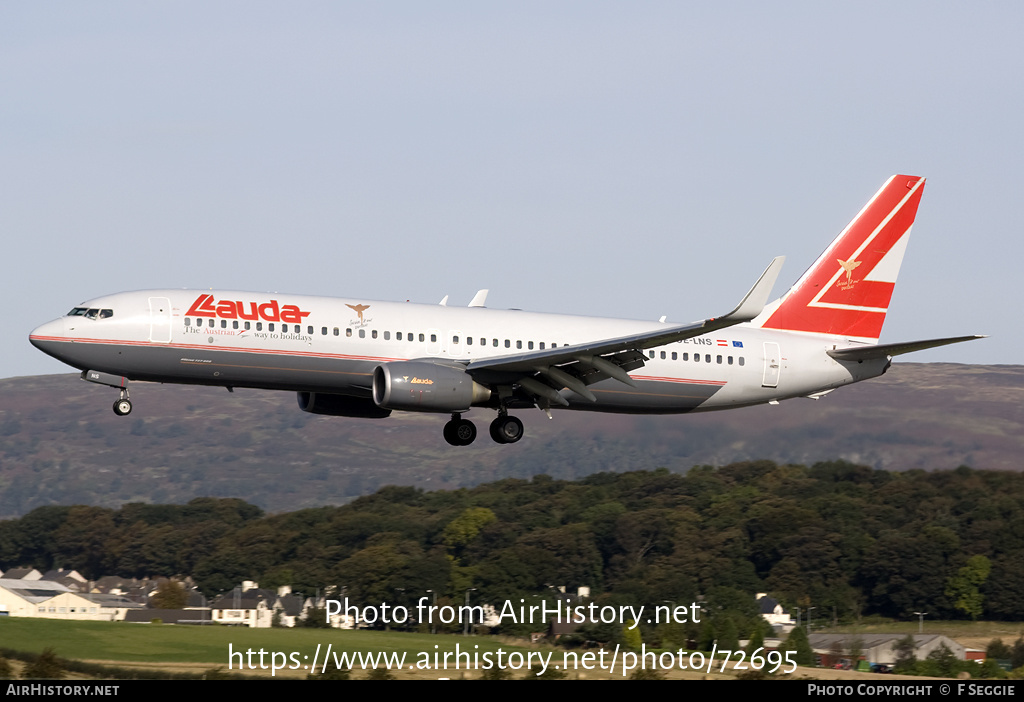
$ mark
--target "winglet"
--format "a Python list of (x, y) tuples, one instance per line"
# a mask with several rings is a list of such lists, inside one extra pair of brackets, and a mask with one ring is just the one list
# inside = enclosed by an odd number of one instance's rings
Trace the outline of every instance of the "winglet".
[(785, 260), (785, 256), (779, 256), (774, 258), (761, 276), (735, 309), (722, 317), (708, 321), (721, 323), (727, 321), (731, 324), (752, 320), (760, 314), (768, 300), (770, 294)]

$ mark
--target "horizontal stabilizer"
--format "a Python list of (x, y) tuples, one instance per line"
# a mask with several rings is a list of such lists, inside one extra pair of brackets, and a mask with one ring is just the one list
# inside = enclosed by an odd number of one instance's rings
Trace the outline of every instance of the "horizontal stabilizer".
[(859, 346), (840, 349), (827, 350), (827, 354), (838, 361), (860, 361), (884, 358), (946, 345), (978, 339), (987, 337), (984, 334), (967, 336), (878, 345)]

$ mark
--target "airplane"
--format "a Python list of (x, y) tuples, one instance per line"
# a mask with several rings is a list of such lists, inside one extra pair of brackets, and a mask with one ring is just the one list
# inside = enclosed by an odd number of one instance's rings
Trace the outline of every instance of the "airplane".
[(132, 411), (128, 382), (140, 381), (294, 391), (301, 411), (341, 417), (384, 418), (396, 410), (450, 415), (441, 434), (453, 447), (470, 445), (478, 434), (474, 423), (462, 416), (475, 407), (498, 412), (488, 429), (495, 443), (510, 444), (521, 440), (525, 426), (510, 410), (537, 407), (551, 417), (551, 408), (602, 412), (664, 414), (731, 409), (801, 397), (818, 399), (839, 387), (884, 374), (895, 355), (984, 337), (976, 335), (884, 344), (878, 341), (926, 179), (897, 174), (891, 177), (794, 285), (780, 299), (767, 303), (784, 258), (775, 258), (732, 312), (687, 324), (585, 317), (485, 308), (487, 290), (480, 290), (468, 307), (412, 303), (229, 291), (153, 290), (120, 293), (83, 302), (66, 315), (32, 330), (29, 341), (42, 351), (82, 371), (81, 379), (119, 389), (113, 412), (124, 417)]

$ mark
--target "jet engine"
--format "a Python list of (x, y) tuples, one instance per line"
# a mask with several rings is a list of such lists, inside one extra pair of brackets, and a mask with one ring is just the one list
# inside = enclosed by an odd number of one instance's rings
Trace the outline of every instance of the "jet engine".
[(373, 375), (373, 399), (377, 406), (390, 410), (420, 411), (444, 413), (458, 413), (467, 411), (470, 406), (485, 403), (490, 399), (491, 391), (473, 380), (463, 368), (426, 362), (409, 361), (383, 364), (375, 368)]
[(300, 409), (306, 412), (323, 415), (368, 418), (387, 418), (391, 413), (390, 409), (380, 408), (369, 399), (344, 395), (299, 391), (297, 395), (298, 402)]

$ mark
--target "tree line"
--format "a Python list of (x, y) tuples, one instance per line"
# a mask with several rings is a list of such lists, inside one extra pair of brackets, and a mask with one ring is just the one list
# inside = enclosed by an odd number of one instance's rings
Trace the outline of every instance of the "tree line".
[(1024, 619), (1024, 475), (977, 470), (887, 472), (838, 461), (805, 466), (760, 461), (693, 469), (682, 475), (664, 470), (597, 474), (569, 482), (539, 475), (529, 480), (508, 479), (459, 490), (427, 492), (417, 488), (390, 486), (340, 507), (323, 507), (273, 515), (237, 499), (200, 498), (183, 505), (126, 504), (118, 509), (83, 506), (42, 506), (18, 519), (0, 522), (0, 567), (73, 568), (92, 580), (101, 576), (191, 576), (208, 595), (233, 588), (243, 580), (256, 580), (264, 587), (287, 585), (308, 596), (332, 587), (360, 604), (411, 604), (428, 591), (459, 605), (469, 592), (474, 603), (493, 603), (589, 587), (595, 598), (637, 604), (700, 602), (706, 611), (756, 620), (753, 592), (768, 592), (789, 609), (815, 607), (815, 617), (849, 622), (870, 615), (910, 619), (915, 611), (928, 611), (931, 618)]

